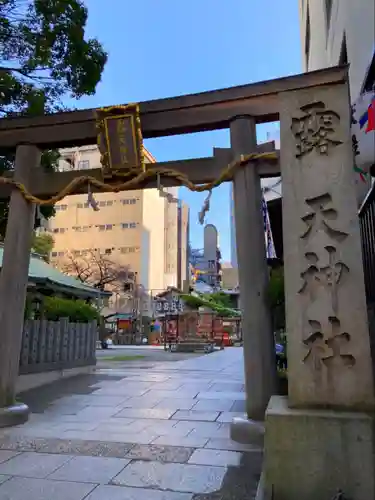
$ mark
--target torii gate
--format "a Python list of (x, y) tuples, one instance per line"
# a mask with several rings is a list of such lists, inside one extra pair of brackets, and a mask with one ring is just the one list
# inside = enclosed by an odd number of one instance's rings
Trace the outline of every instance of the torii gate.
[[(338, 486), (357, 500), (366, 500), (375, 496), (373, 472), (374, 467), (372, 419), (362, 412), (374, 409), (374, 391), (367, 324), (360, 241), (353, 171), (347, 67), (338, 67), (270, 81), (198, 94), (139, 103), (140, 114), (134, 113), (121, 121), (109, 120), (101, 144), (105, 167), (90, 171), (92, 188), (104, 182), (115, 184), (123, 181), (122, 167), (139, 168), (141, 163), (139, 132), (146, 138), (230, 128), (231, 147), (229, 151), (217, 150), (213, 157), (154, 164), (145, 169), (173, 169), (197, 184), (214, 181), (231, 160), (237, 162), (224, 179), (234, 181), (235, 215), (243, 325), (247, 412), (250, 419), (263, 420), (266, 407), (266, 485), (273, 486), (274, 498), (314, 500), (328, 498)], [(17, 150), (13, 184), (1, 180), (0, 197), (11, 197), (0, 283), (0, 404), (0, 420), (14, 420), (14, 410), (22, 413), (22, 407), (13, 406), (18, 367), (35, 205), (27, 200), (54, 196), (83, 172), (45, 173), (39, 167), (41, 149), (94, 144), (97, 140), (98, 117), (95, 110), (84, 110), (31, 118), (24, 117), (0, 120), (0, 152)], [(288, 347), (289, 397), (273, 397), (275, 366), (272, 329), (265, 294), (268, 276), (264, 241), (260, 178), (280, 175), (283, 181), (284, 257)], [(281, 134), (281, 155), (255, 156), (261, 151), (256, 142), (255, 124), (280, 120)], [(316, 449), (322, 454), (329, 453), (332, 467), (316, 467)], [(180, 185), (182, 179), (175, 174), (161, 179), (164, 186)], [(156, 181), (145, 176), (131, 188), (155, 187)], [(115, 106), (112, 119), (124, 113)], [(82, 184), (69, 193), (83, 192)], [(340, 430), (332, 434), (332, 423)], [(351, 460), (351, 452), (362, 460)], [(278, 445), (281, 435), (284, 446)], [(250, 159), (240, 156), (254, 154)], [(121, 124), (123, 134), (115, 124)], [(136, 176), (131, 172), (126, 179)]]

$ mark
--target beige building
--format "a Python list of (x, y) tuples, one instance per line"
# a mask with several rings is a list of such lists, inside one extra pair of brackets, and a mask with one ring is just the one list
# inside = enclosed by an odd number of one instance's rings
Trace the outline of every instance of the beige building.
[[(136, 282), (144, 289), (142, 311), (146, 314), (152, 313), (149, 297), (171, 286), (180, 287), (187, 276), (187, 252), (189, 208), (177, 199), (177, 189), (169, 189), (162, 193), (157, 189), (147, 189), (113, 193), (95, 193), (94, 198), (100, 210), (96, 211), (88, 204), (88, 194), (74, 195), (66, 198), (56, 205), (56, 216), (49, 221), (49, 229), (56, 242), (50, 259), (60, 268), (71, 267), (72, 262), (90, 262), (90, 256), (94, 253), (102, 259), (111, 261), (121, 269), (127, 269), (136, 276)], [(96, 146), (85, 147), (62, 150), (59, 167), (61, 171), (75, 169), (84, 170), (100, 167), (100, 156)], [(110, 309), (119, 312), (129, 312), (134, 306), (129, 293), (123, 293), (122, 286), (117, 286), (110, 302)], [(145, 151), (146, 162), (154, 162), (152, 155)]]

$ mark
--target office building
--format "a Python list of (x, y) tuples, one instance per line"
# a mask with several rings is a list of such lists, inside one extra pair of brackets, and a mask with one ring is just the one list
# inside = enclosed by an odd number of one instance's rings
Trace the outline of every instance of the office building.
[(222, 275), (221, 266), (221, 254), (219, 246), (219, 241), (217, 228), (211, 224), (207, 224), (204, 228), (204, 232), (203, 236), (204, 240), (204, 249), (190, 249), (190, 260), (191, 270), (193, 277), (193, 281), (195, 284), (195, 288), (199, 291), (208, 292), (217, 290), (221, 288)]
[[(56, 205), (56, 216), (49, 221), (49, 229), (56, 240), (51, 259), (59, 268), (67, 268), (72, 261), (89, 261), (93, 252), (104, 260), (109, 261), (121, 269), (128, 269), (132, 278), (143, 291), (143, 309), (145, 313), (150, 312), (150, 297), (170, 286), (179, 286), (186, 277), (187, 246), (188, 236), (188, 207), (177, 199), (178, 190), (170, 188), (161, 192), (157, 189), (134, 190), (117, 193), (94, 193), (94, 198), (100, 210), (96, 211), (89, 204), (88, 193), (67, 197)], [(59, 166), (61, 171), (73, 169), (86, 170), (100, 167), (100, 156), (96, 146), (87, 146), (62, 150)], [(133, 307), (128, 292), (124, 294), (122, 289), (117, 286), (111, 299), (111, 308), (117, 311), (127, 311)], [(156, 162), (151, 154), (145, 150), (146, 162)]]

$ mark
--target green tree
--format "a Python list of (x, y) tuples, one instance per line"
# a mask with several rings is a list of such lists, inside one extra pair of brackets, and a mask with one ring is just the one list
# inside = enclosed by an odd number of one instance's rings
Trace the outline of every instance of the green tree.
[[(47, 114), (65, 109), (63, 105), (63, 99), (68, 97), (77, 99), (85, 95), (93, 95), (99, 81), (108, 56), (97, 39), (85, 39), (85, 30), (88, 12), (82, 0), (0, 0), (0, 117)], [(42, 155), (42, 168), (55, 169), (59, 156), (57, 151), (44, 151)], [(8, 200), (0, 200), (0, 236), (5, 234), (8, 206)], [(0, 175), (13, 169), (14, 154), (0, 155)], [(53, 207), (42, 207), (42, 215), (47, 218), (54, 214)]]
[(50, 234), (46, 233), (39, 234), (41, 235), (34, 234), (32, 246), (32, 250), (36, 253), (43, 257), (43, 259), (49, 262), (50, 254), (53, 248), (54, 244), (54, 239)]

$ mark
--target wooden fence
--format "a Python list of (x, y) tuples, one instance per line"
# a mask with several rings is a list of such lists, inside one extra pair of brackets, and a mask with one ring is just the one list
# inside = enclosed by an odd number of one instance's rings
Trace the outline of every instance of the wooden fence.
[(33, 320), (25, 320), (20, 356), (20, 363), (19, 374), (25, 374), (38, 373), (48, 371), (65, 369), (95, 364), (96, 360), (95, 354), (97, 335), (97, 326), (96, 322), (88, 323), (70, 323), (66, 318), (59, 321)]

